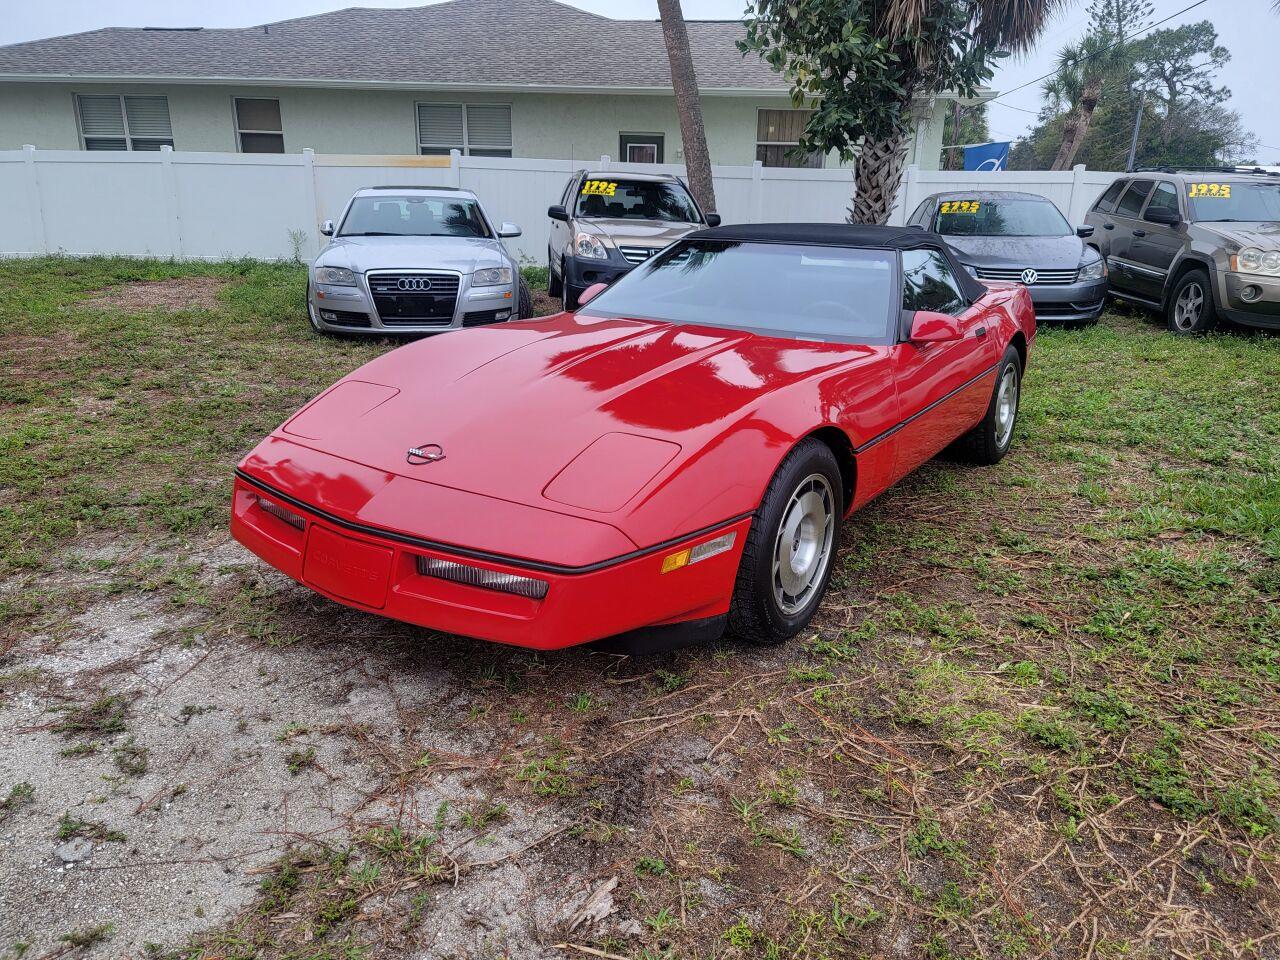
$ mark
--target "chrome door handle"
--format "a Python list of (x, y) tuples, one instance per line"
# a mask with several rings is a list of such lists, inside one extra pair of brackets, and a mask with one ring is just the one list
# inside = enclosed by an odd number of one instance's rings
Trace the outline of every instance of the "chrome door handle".
[(1108, 223), (1103, 225), (1105, 230), (1113, 230), (1114, 228), (1114, 224)]

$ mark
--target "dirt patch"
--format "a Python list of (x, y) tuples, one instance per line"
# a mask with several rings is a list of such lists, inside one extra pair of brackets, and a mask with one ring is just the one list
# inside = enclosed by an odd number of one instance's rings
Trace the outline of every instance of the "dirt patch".
[(551, 315), (561, 311), (562, 305), (560, 298), (549, 296), (545, 289), (541, 287), (532, 287), (533, 303), (533, 315), (537, 317)]
[(218, 293), (231, 281), (220, 277), (186, 277), (152, 281), (136, 281), (105, 289), (82, 301), (83, 306), (116, 309), (126, 311), (143, 311), (154, 310), (175, 311), (193, 309), (219, 309)]

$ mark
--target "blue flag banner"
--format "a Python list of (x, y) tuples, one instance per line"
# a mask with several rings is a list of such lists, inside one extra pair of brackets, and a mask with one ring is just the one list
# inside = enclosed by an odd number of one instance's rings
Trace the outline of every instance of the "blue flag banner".
[(993, 142), (985, 144), (964, 147), (964, 171), (1001, 171), (1007, 169), (1010, 142)]

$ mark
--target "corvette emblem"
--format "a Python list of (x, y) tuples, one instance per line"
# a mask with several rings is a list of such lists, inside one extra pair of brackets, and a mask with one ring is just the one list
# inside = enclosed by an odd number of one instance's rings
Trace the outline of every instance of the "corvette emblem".
[(406, 457), (407, 462), (412, 465), (420, 465), (439, 461), (445, 459), (445, 454), (442, 447), (438, 444), (424, 444), (424, 445), (412, 447), (408, 449)]
[(1038, 279), (1038, 274), (1036, 270), (1032, 269), (1026, 269), (1021, 273), (1020, 280), (1025, 285), (1031, 285), (1036, 283)]

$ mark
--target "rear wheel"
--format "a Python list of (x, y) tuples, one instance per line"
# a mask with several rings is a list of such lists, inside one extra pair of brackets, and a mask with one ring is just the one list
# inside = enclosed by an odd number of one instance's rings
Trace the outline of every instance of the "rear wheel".
[(987, 413), (977, 427), (956, 442), (953, 449), (960, 459), (983, 465), (995, 465), (1009, 452), (1019, 409), (1022, 368), (1020, 354), (1011, 346), (1006, 349), (999, 366), (997, 379)]
[(1209, 275), (1203, 270), (1192, 269), (1182, 276), (1174, 290), (1167, 308), (1167, 322), (1169, 330), (1176, 335), (1190, 336), (1204, 334), (1216, 325), (1216, 315), (1212, 298)]
[(549, 250), (548, 253), (548, 271), (547, 292), (550, 297), (560, 297), (562, 294), (562, 276), (558, 275), (553, 267), (554, 262)]
[(844, 500), (839, 466), (829, 446), (812, 437), (801, 442), (786, 457), (771, 480), (746, 540), (729, 613), (729, 632), (753, 644), (781, 644), (803, 630), (815, 614), (826, 591), (839, 538)]

